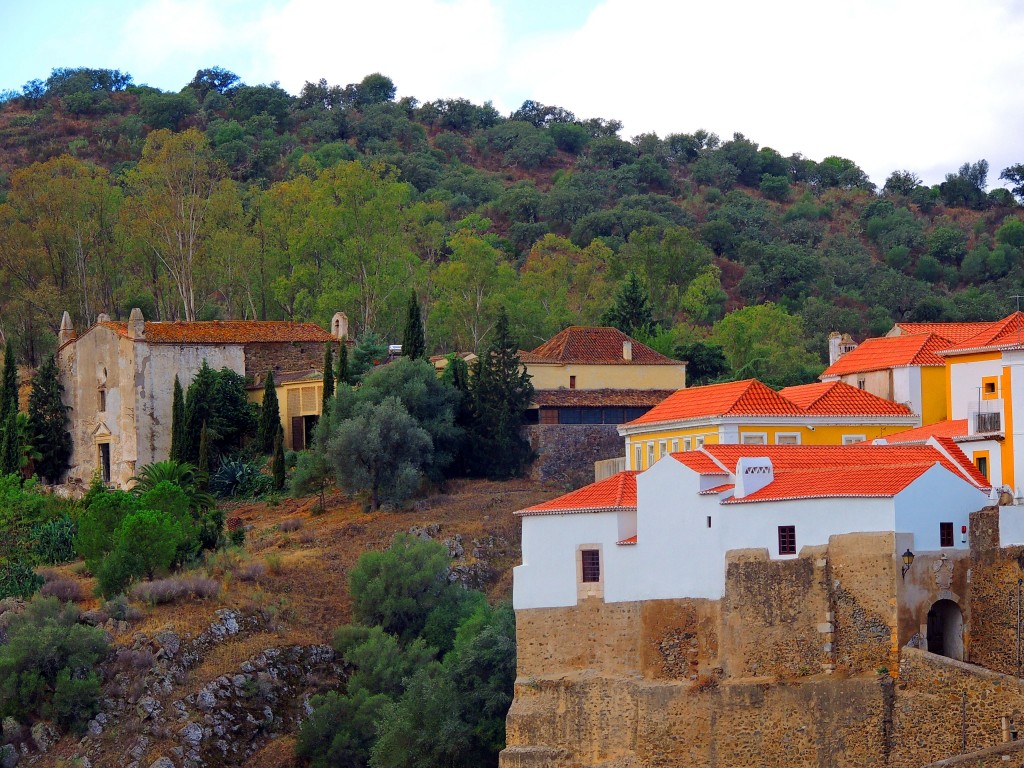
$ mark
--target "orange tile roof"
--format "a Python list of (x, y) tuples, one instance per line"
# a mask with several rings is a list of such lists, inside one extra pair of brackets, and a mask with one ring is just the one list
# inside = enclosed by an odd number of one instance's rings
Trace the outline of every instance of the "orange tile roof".
[(963, 418), (958, 420), (949, 420), (936, 423), (887, 435), (883, 438), (888, 444), (917, 442), (924, 443), (931, 437), (944, 437), (953, 438), (964, 437), (968, 435), (968, 420)]
[(779, 394), (804, 409), (807, 413), (817, 415), (880, 415), (912, 415), (910, 409), (903, 405), (880, 397), (840, 381), (831, 381), (788, 387), (781, 390)]
[[(528, 363), (646, 365), (682, 365), (681, 361), (673, 360), (630, 337), (616, 328), (600, 327), (570, 326), (530, 352), (520, 352), (521, 362)], [(629, 341), (632, 346), (631, 360), (623, 358), (623, 343)]]
[(646, 414), (628, 424), (633, 425), (731, 415), (760, 416), (798, 416), (804, 413), (799, 407), (756, 379), (750, 379), (736, 382), (680, 389)]
[(772, 482), (757, 491), (742, 498), (732, 497), (722, 500), (723, 504), (745, 503), (793, 499), (849, 497), (892, 497), (903, 490), (933, 466), (935, 462), (905, 465), (899, 464), (781, 471), (776, 473)]
[(635, 510), (637, 502), (636, 479), (638, 472), (627, 470), (559, 497), (515, 512), (519, 516), (629, 510)]
[(626, 539), (615, 542), (619, 545), (633, 545), (637, 544), (637, 535), (634, 535)]
[(675, 392), (674, 390), (620, 389), (543, 389), (534, 391), (533, 404), (544, 407), (651, 407), (657, 405)]
[[(187, 344), (233, 344), (299, 342), (328, 342), (337, 340), (330, 333), (315, 324), (286, 321), (201, 321), (189, 322), (167, 321), (146, 321), (144, 325), (144, 340), (150, 343)], [(124, 338), (128, 336), (127, 323), (109, 321), (96, 324), (114, 331)]]
[(729, 475), (729, 470), (718, 463), (711, 456), (700, 449), (695, 450), (680, 452), (670, 454), (673, 458), (693, 470), (703, 475)]
[(710, 488), (698, 492), (698, 495), (714, 495), (728, 491), (733, 489), (736, 486), (732, 483), (720, 485)]
[(989, 322), (939, 322), (935, 323), (921, 322), (899, 322), (894, 326), (906, 334), (925, 334), (932, 333), (950, 340), (953, 344), (957, 344), (979, 334), (993, 324)]
[(994, 349), (1018, 349), (1024, 347), (1024, 313), (1016, 312), (1003, 319), (991, 324), (983, 331), (943, 351), (943, 355), (950, 355), (963, 354)]
[(881, 370), (898, 367), (915, 366), (945, 366), (945, 360), (937, 354), (938, 351), (950, 347), (953, 343), (946, 338), (933, 333), (924, 334), (883, 337), (867, 339), (851, 351), (845, 354), (823, 372), (820, 378)]

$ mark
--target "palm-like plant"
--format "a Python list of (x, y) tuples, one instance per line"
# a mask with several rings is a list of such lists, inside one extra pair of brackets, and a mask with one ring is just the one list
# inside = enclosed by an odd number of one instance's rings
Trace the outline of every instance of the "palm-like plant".
[(154, 488), (161, 482), (169, 482), (180, 488), (189, 499), (190, 510), (194, 513), (199, 513), (214, 507), (216, 502), (212, 495), (205, 491), (203, 487), (207, 480), (207, 476), (190, 463), (166, 460), (144, 466), (132, 479), (136, 484), (132, 489), (132, 494), (141, 495)]

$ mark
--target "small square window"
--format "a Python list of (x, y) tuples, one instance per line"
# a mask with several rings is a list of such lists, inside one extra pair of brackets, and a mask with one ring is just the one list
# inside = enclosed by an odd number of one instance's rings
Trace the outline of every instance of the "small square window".
[(797, 555), (795, 531), (795, 526), (789, 526), (778, 526), (779, 555)]
[(570, 375), (569, 380), (569, 388), (571, 389), (575, 389), (576, 387), (576, 376), (574, 375)]
[(581, 550), (582, 580), (585, 583), (593, 583), (600, 582), (600, 550), (592, 549)]
[(988, 470), (988, 456), (982, 456), (978, 455), (980, 456), (975, 456), (975, 462), (976, 466), (980, 473), (987, 478), (989, 477)]
[(692, 446), (691, 438), (684, 438), (683, 443), (683, 451), (690, 451)]
[(954, 541), (953, 522), (940, 522), (940, 547), (954, 547)]

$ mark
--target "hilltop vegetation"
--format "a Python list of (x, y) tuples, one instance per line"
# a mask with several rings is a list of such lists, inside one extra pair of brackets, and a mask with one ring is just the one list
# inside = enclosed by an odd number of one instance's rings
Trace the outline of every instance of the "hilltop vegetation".
[(423, 307), (428, 352), (481, 348), (505, 306), (518, 344), (529, 349), (570, 323), (612, 322), (631, 274), (636, 275), (650, 315), (628, 329), (660, 350), (711, 360), (708, 377), (759, 375), (780, 384), (809, 379), (820, 370), (830, 329), (879, 334), (895, 320), (992, 319), (1006, 314), (1024, 286), (1024, 215), (1013, 195), (1024, 200), (1024, 164), (1001, 170), (1013, 189), (987, 191), (990, 169), (984, 160), (966, 162), (941, 184), (926, 188), (912, 171), (896, 170), (877, 190), (851, 158), (785, 156), (738, 133), (726, 141), (706, 131), (622, 138), (615, 119), (578, 118), (567, 109), (528, 101), (510, 115), (461, 99), (420, 103), (409, 97), (396, 101), (393, 81), (377, 73), (347, 87), (308, 81), (297, 97), (272, 84), (244, 85), (235, 74), (216, 68), (202, 70), (177, 94), (134, 84), (130, 75), (111, 70), (61, 69), (0, 98), (0, 300), (4, 332), (17, 340), (21, 357), (37, 364), (51, 348), (61, 310), (68, 309), (79, 328), (104, 311), (119, 319), (136, 305), (151, 319), (257, 318), (326, 321), (340, 308), (350, 314), (355, 332), (398, 341), (411, 286)]

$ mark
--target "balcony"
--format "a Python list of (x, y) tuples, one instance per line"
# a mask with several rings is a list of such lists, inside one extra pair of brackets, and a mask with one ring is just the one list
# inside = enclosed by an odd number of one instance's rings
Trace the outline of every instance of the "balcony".
[(1001, 413), (997, 412), (979, 412), (974, 414), (975, 418), (974, 433), (992, 433), (1001, 431)]
[(970, 435), (981, 435), (1000, 434), (1004, 429), (1003, 412), (1003, 399), (987, 400), (972, 400), (967, 403), (968, 430)]

